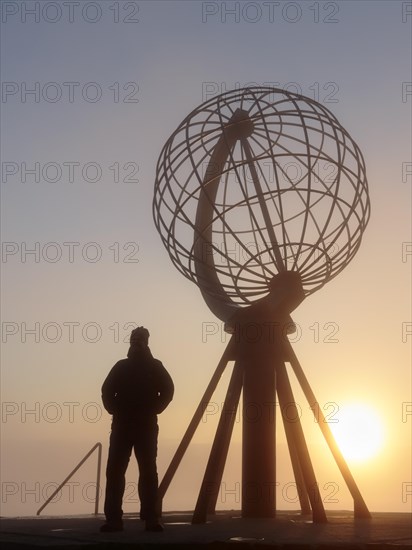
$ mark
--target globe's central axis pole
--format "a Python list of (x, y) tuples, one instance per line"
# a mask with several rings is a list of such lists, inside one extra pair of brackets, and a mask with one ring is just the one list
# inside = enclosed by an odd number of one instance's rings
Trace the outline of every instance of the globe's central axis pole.
[(214, 260), (215, 250), (213, 240), (213, 222), (221, 216), (216, 207), (216, 199), (220, 182), (228, 160), (238, 140), (249, 136), (253, 133), (254, 127), (247, 112), (241, 109), (237, 109), (222, 129), (222, 133), (215, 146), (209, 160), (201, 186), (196, 213), (193, 248), (194, 254), (194, 264), (196, 276), (200, 283), (200, 289), (205, 300), (210, 309), (221, 319), (225, 320), (231, 317), (237, 309), (237, 305), (229, 303), (226, 291), (220, 281), (217, 272)]
[(219, 279), (214, 261), (215, 250), (213, 240), (213, 224), (220, 216), (215, 204), (221, 178), (226, 168), (226, 164), (237, 142), (241, 143), (252, 178), (259, 204), (268, 234), (271, 249), (274, 255), (274, 262), (279, 273), (285, 271), (286, 267), (282, 258), (270, 215), (254, 163), (250, 145), (247, 138), (253, 134), (254, 126), (248, 112), (238, 108), (222, 129), (222, 133), (211, 154), (201, 186), (196, 213), (193, 248), (194, 254), (194, 265), (201, 292), (210, 309), (221, 319), (227, 320), (237, 311), (237, 306), (228, 300), (227, 293)]

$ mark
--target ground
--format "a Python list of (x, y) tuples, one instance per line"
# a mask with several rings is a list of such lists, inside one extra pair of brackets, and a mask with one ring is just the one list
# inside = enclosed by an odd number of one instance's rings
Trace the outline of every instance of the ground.
[(163, 515), (164, 533), (149, 533), (144, 531), (144, 524), (133, 514), (126, 515), (124, 532), (100, 534), (99, 528), (105, 519), (100, 515), (93, 516), (2, 518), (0, 540), (3, 550), (12, 550), (34, 548), (90, 548), (155, 549), (166, 546), (168, 550), (183, 548), (189, 549), (206, 548), (216, 550), (230, 546), (238, 548), (274, 548), (286, 550), (331, 550), (336, 548), (343, 550), (387, 550), (412, 548), (412, 514), (398, 513), (372, 513), (372, 520), (354, 519), (352, 511), (328, 512), (328, 524), (314, 524), (310, 517), (304, 517), (298, 512), (278, 512), (275, 519), (242, 519), (239, 511), (226, 511), (209, 517), (207, 523), (199, 525), (191, 525), (191, 512), (168, 512)]

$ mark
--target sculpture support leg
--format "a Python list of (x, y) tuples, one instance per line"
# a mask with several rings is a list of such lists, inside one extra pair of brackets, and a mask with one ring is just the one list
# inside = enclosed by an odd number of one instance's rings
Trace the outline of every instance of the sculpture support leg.
[[(363, 519), (370, 519), (371, 515), (344, 458), (334, 439), (333, 435), (325, 418), (317, 403), (316, 398), (307, 379), (292, 347), (290, 343), (286, 341), (285, 352), (306, 397), (311, 408), (314, 412), (316, 421), (317, 421), (327, 443), (337, 464), (351, 494), (354, 500), (354, 514), (356, 518)], [(316, 408), (318, 413), (318, 418), (316, 418)]]
[[(297, 418), (294, 412), (290, 415), (290, 395), (289, 398), (285, 395), (281, 383), (279, 385), (279, 379), (278, 377), (277, 391), (279, 406), (282, 414), (282, 418), (293, 471), (302, 514), (311, 514), (311, 508), (307, 490), (300, 462), (300, 458), (294, 436), (293, 430), (290, 425), (291, 422), (295, 422)], [(294, 409), (296, 412), (296, 405)]]
[(232, 336), (208, 385), (202, 398), (185, 433), (159, 486), (158, 493), (158, 506), (160, 512), (162, 500), (185, 453), (205, 411), (205, 406), (209, 403), (228, 361), (232, 359), (234, 340)]
[(192, 520), (192, 523), (205, 523), (208, 513), (214, 513), (223, 474), (232, 433), (241, 392), (243, 379), (243, 375), (241, 367), (239, 363), (235, 363), (225, 399), (215, 437), (208, 462)]
[(263, 347), (263, 353), (256, 345), (254, 354), (248, 353), (242, 361), (244, 370), (243, 391), (243, 415), (242, 470), (242, 517), (274, 517), (276, 512), (276, 456), (275, 447), (276, 377), (274, 359), (268, 352), (268, 348)]
[(312, 464), (307, 447), (300, 421), (299, 414), (297, 410), (285, 365), (282, 361), (277, 364), (278, 390), (279, 399), (282, 409), (287, 404), (292, 411), (291, 416), (294, 420), (288, 421), (291, 438), (293, 442), (292, 451), (297, 453), (299, 460), (299, 465), (312, 509), (313, 515), (313, 521), (317, 523), (325, 523), (327, 520)]

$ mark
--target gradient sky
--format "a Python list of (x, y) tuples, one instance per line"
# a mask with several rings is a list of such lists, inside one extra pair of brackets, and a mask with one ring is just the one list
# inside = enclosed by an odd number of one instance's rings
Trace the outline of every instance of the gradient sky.
[[(159, 475), (163, 474), (224, 349), (225, 337), (220, 323), (207, 308), (197, 288), (174, 269), (154, 227), (151, 211), (156, 163), (164, 142), (191, 110), (218, 93), (252, 83), (285, 87), (316, 99), (332, 111), (358, 144), (365, 157), (373, 213), (357, 256), (339, 276), (300, 305), (292, 316), (300, 329), (293, 345), (321, 406), (333, 413), (348, 403), (362, 403), (377, 411), (385, 435), (382, 450), (367, 462), (349, 464), (371, 511), (410, 511), (412, 506), (411, 445), (411, 240), (411, 2), (386, 1), (288, 2), (211, 2), (170, 0), (145, 2), (47, 2), (2, 2), (1, 74), (2, 262), (2, 389), (1, 449), (2, 515), (32, 515), (40, 507), (54, 483), (62, 480), (95, 442), (102, 441), (105, 462), (111, 420), (100, 404), (100, 387), (111, 366), (128, 351), (125, 339), (133, 326), (143, 324), (150, 329), (152, 353), (163, 361), (177, 385), (174, 401), (160, 418)], [(228, 379), (227, 372), (165, 499), (164, 509), (193, 509)], [(307, 439), (326, 509), (352, 509), (352, 501), (301, 392), (292, 377)], [(87, 513), (92, 511), (95, 458), (81, 470), (48, 513)], [(237, 421), (218, 505), (221, 509), (240, 508), (240, 425)], [(282, 427), (278, 431), (278, 509), (297, 508)], [(137, 511), (135, 484), (137, 466), (129, 466), (125, 511)]]

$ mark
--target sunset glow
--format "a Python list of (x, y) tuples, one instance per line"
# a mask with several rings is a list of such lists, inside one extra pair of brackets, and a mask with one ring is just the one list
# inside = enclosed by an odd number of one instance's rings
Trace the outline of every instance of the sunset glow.
[(343, 405), (336, 415), (337, 422), (330, 425), (338, 444), (345, 458), (350, 462), (365, 462), (378, 456), (384, 445), (384, 433), (382, 421), (378, 414), (371, 406), (358, 403), (350, 403), (352, 404)]

